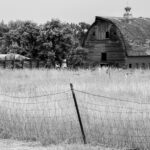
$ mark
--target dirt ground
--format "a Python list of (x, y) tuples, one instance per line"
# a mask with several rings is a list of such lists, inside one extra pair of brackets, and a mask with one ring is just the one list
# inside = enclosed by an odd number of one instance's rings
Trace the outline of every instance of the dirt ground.
[(82, 145), (57, 145), (57, 146), (55, 145), (44, 147), (40, 144), (38, 143), (28, 142), (24, 142), (12, 140), (2, 140), (1, 138), (0, 143), (0, 150), (113, 150), (109, 148), (104, 148), (96, 146), (96, 148), (94, 145), (94, 147), (87, 145), (86, 146)]

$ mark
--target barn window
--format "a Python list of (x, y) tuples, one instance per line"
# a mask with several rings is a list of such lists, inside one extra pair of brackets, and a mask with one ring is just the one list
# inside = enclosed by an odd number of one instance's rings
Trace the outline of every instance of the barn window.
[(118, 68), (119, 66), (118, 62), (117, 64), (116, 62), (115, 67)]
[(118, 41), (117, 30), (118, 29), (114, 26), (113, 25), (110, 29), (110, 39), (113, 41)]
[(102, 61), (106, 61), (107, 59), (107, 53), (101, 53), (101, 59)]
[(93, 30), (91, 33), (90, 40), (95, 40), (96, 32)]
[(149, 70), (150, 68), (150, 62), (149, 64)]
[(129, 64), (129, 68), (132, 68), (132, 64)]
[(136, 68), (138, 69), (139, 68), (139, 64), (137, 62), (136, 64)]
[(145, 69), (145, 63), (142, 63), (142, 68)]
[(109, 38), (110, 36), (108, 30), (106, 33), (106, 38)]
[(95, 30), (92, 35), (95, 36)]

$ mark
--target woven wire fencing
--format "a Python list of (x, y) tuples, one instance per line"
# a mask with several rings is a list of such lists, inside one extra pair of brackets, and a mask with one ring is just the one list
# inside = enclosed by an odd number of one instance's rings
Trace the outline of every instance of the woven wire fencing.
[(55, 144), (64, 142), (71, 143), (80, 142), (81, 135), (79, 126), (77, 120), (74, 104), (70, 90), (65, 90), (67, 91), (62, 91), (58, 93), (54, 93), (38, 95), (25, 96), (11, 95), (4, 93), (0, 95), (0, 138), (13, 138), (21, 140), (38, 141), (45, 145), (50, 144)]
[[(59, 93), (48, 93), (36, 95), (33, 94), (29, 95), (15, 95), (17, 94), (10, 95), (7, 93), (0, 93), (0, 138), (13, 138), (23, 140), (35, 141), (39, 141), (44, 145), (48, 144), (69, 143), (76, 143), (83, 142), (81, 130), (74, 101), (71, 90), (69, 88), (68, 90), (57, 92)], [(91, 93), (74, 89), (75, 94), (86, 139), (87, 143), (108, 147), (123, 148), (137, 148), (145, 150), (150, 149), (150, 103), (141, 103), (137, 101), (125, 100)]]
[(108, 147), (122, 148), (133, 149), (141, 149), (146, 150), (150, 149), (150, 104), (148, 103), (142, 103), (137, 101), (139, 100), (127, 100), (100, 95), (93, 94), (88, 92), (77, 90), (75, 90), (76, 95), (79, 103), (79, 108), (82, 119), (83, 124), (86, 137), (87, 143), (99, 144)]

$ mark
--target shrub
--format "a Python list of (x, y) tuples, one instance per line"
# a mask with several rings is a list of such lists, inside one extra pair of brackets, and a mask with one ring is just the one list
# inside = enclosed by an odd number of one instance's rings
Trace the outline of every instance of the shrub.
[(86, 48), (80, 47), (76, 47), (78, 48), (73, 49), (70, 53), (67, 60), (68, 62), (68, 66), (71, 68), (79, 68), (77, 67), (85, 68), (87, 65), (87, 60), (86, 62), (87, 58), (88, 50)]

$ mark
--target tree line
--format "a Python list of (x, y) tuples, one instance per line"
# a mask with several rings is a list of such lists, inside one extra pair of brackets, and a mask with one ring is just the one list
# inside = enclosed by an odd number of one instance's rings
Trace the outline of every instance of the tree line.
[(0, 22), (0, 53), (3, 54), (11, 53), (15, 53), (23, 55), (32, 59), (44, 60), (48, 60), (49, 63), (50, 61), (50, 65), (55, 66), (56, 63), (60, 65), (61, 66), (63, 62), (64, 59), (66, 59), (68, 64), (69, 65), (74, 67), (79, 66), (83, 66), (85, 62), (86, 56), (88, 51), (84, 48), (82, 48), (82, 43), (85, 36), (90, 26), (90, 25), (84, 22), (80, 22), (79, 24), (69, 23), (64, 23), (57, 19), (52, 19), (52, 20), (45, 23), (46, 24), (39, 25), (31, 21), (10, 21), (7, 25), (3, 22), (4, 21)]

